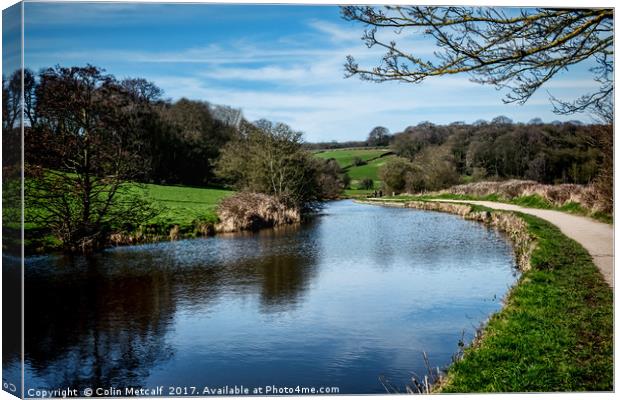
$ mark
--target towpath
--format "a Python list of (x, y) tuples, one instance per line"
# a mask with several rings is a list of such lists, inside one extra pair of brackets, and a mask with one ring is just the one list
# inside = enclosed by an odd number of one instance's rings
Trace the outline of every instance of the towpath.
[(550, 210), (527, 208), (515, 205), (488, 201), (458, 200), (436, 199), (432, 201), (443, 202), (476, 204), (493, 209), (515, 211), (535, 216), (545, 220), (555, 225), (567, 236), (581, 244), (591, 255), (595, 264), (599, 268), (607, 283), (613, 288), (614, 286), (614, 265), (613, 246), (614, 242), (613, 233), (613, 225), (596, 221), (586, 217), (573, 215), (558, 211)]

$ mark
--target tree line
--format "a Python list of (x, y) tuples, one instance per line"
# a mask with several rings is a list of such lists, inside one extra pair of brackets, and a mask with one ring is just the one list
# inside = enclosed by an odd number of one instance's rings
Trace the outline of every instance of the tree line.
[[(163, 91), (153, 83), (141, 78), (118, 79), (100, 68), (89, 65), (82, 67), (57, 67), (43, 69), (36, 74), (29, 70), (23, 70), (24, 98), (20, 102), (22, 71), (17, 71), (8, 78), (3, 77), (3, 124), (5, 149), (19, 149), (20, 131), (17, 127), (24, 112), (25, 196), (28, 222), (50, 229), (68, 251), (82, 251), (102, 247), (110, 233), (121, 230), (131, 230), (147, 222), (162, 210), (145, 196), (143, 183), (194, 185), (198, 186), (225, 185), (240, 190), (258, 191), (276, 197), (280, 201), (303, 211), (312, 211), (322, 199), (336, 196), (342, 189), (343, 173), (335, 162), (316, 160), (302, 146), (301, 135), (286, 125), (260, 121), (254, 124), (244, 121), (236, 127), (213, 117), (208, 103), (183, 98), (175, 102), (163, 98)], [(15, 150), (11, 156), (19, 163), (19, 152)], [(5, 159), (5, 166), (12, 161)]]
[(367, 147), (371, 148), (389, 146), (392, 136), (388, 128), (381, 126), (375, 126), (369, 133), (365, 140), (351, 141), (345, 141), (341, 142), (335, 141), (323, 142), (305, 143), (304, 147), (311, 150), (319, 150), (336, 149), (360, 147)]
[(506, 117), (500, 116), (489, 122), (479, 121), (473, 124), (455, 122), (447, 125), (437, 125), (427, 122), (408, 127), (403, 131), (392, 136), (390, 143), (393, 150), (400, 158), (386, 165), (380, 173), (389, 190), (415, 192), (440, 189), (458, 183), (464, 178), (468, 180), (497, 179), (526, 179), (551, 184), (566, 183), (589, 184), (595, 182), (599, 176), (611, 149), (607, 144), (611, 139), (611, 127), (607, 125), (585, 125), (575, 121), (563, 123), (544, 123), (536, 118), (527, 124), (514, 123)]
[[(64, 161), (61, 153), (69, 149), (59, 149), (62, 134), (70, 137), (89, 136), (84, 134), (89, 128), (104, 129), (108, 135), (118, 134), (122, 136), (120, 144), (125, 150), (133, 146), (141, 161), (139, 176), (131, 177), (144, 182), (195, 185), (209, 185), (217, 182), (214, 172), (214, 165), (221, 147), (238, 134), (236, 129), (214, 118), (207, 102), (190, 100), (183, 98), (174, 102), (163, 98), (163, 91), (153, 83), (141, 78), (117, 79), (100, 68), (89, 65), (85, 67), (59, 67), (43, 69), (37, 74), (28, 69), (24, 70), (24, 98), (23, 109), (25, 128), (25, 154), (32, 163), (48, 168), (61, 169)], [(4, 127), (13, 127), (21, 111), (19, 102), (21, 71), (17, 71), (8, 78), (3, 77), (3, 97), (9, 100), (4, 103), (3, 114)]]
[(441, 189), (466, 181), (514, 179), (526, 179), (548, 184), (574, 183), (581, 184), (603, 183), (610, 194), (613, 150), (611, 125), (605, 123), (595, 124), (585, 124), (577, 120), (545, 123), (539, 118), (534, 118), (526, 123), (516, 123), (506, 116), (498, 116), (490, 121), (480, 120), (470, 124), (458, 122), (442, 125), (425, 121), (393, 134), (386, 128), (379, 126), (372, 129), (364, 141), (306, 143), (310, 149), (331, 149), (353, 147), (388, 147), (399, 157), (388, 162), (380, 171), (380, 177), (387, 192), (420, 192)]

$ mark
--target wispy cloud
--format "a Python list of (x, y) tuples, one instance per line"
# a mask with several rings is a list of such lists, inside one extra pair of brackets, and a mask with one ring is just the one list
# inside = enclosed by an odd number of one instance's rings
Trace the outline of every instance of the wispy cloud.
[[(493, 97), (482, 95), (487, 89), (462, 79), (453, 79), (450, 83), (440, 80), (430, 81), (419, 86), (393, 84), (383, 85), (360, 85), (356, 80), (346, 81), (336, 86), (278, 88), (257, 90), (245, 87), (233, 88), (199, 77), (181, 78), (153, 76), (152, 79), (162, 85), (173, 98), (185, 96), (207, 100), (217, 103), (234, 105), (242, 108), (247, 118), (253, 120), (264, 118), (285, 122), (298, 129), (305, 131), (307, 141), (327, 141), (335, 138), (348, 139), (363, 138), (373, 126), (382, 125), (395, 132), (424, 120), (432, 120), (436, 122), (450, 122), (456, 120), (473, 121), (480, 118), (490, 119), (502, 113), (516, 119), (524, 108), (501, 104), (499, 92)], [(530, 101), (528, 110), (548, 104), (548, 100), (542, 96)], [(436, 110), (453, 110), (453, 114), (438, 120)], [(450, 84), (450, 95), (446, 97), (446, 88)], [(462, 110), (468, 110), (465, 118)]]
[(339, 43), (346, 42), (352, 42), (359, 41), (362, 36), (362, 29), (347, 29), (342, 26), (329, 22), (318, 20), (313, 20), (309, 22), (309, 26), (319, 33), (326, 35), (330, 41)]
[(39, 57), (65, 59), (76, 59), (117, 60), (144, 63), (178, 63), (201, 64), (238, 64), (278, 62), (287, 62), (291, 60), (321, 57), (330, 57), (343, 54), (341, 50), (319, 49), (296, 49), (262, 48), (249, 45), (242, 45), (226, 48), (216, 44), (206, 45), (207, 46), (189, 48), (177, 51), (152, 51), (103, 49), (96, 52), (85, 50), (51, 52), (41, 48), (32, 50), (28, 53), (32, 57)]
[[(39, 26), (64, 26), (70, 24), (105, 24), (108, 26), (113, 26), (131, 23), (136, 21), (136, 16), (141, 14), (134, 12), (144, 9), (145, 5), (155, 12), (158, 4), (144, 4), (124, 2), (108, 3), (99, 3), (95, 2), (85, 3), (57, 2), (52, 7), (47, 7), (43, 4), (37, 4), (37, 2), (27, 2), (25, 5), (25, 17), (28, 23)], [(76, 12), (80, 16), (76, 19)]]

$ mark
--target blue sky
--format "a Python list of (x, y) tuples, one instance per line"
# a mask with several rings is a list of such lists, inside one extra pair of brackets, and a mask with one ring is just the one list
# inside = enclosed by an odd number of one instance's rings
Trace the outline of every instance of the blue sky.
[[(351, 54), (364, 64), (375, 64), (381, 54), (378, 50), (368, 49), (360, 39), (363, 29), (360, 25), (342, 20), (336, 6), (303, 6), (95, 3), (25, 3), (25, 65), (33, 70), (58, 64), (65, 66), (91, 64), (99, 66), (118, 77), (143, 77), (153, 81), (164, 90), (165, 96), (174, 99), (184, 97), (242, 108), (244, 114), (250, 121), (262, 118), (284, 122), (304, 132), (307, 141), (362, 140), (374, 126), (383, 125), (395, 133), (423, 121), (443, 123), (489, 119), (501, 114), (524, 123), (535, 116), (547, 121), (579, 118), (588, 121), (588, 116), (559, 117), (553, 114), (548, 98), (550, 93), (560, 98), (572, 99), (597, 87), (585, 66), (578, 66), (550, 82), (523, 106), (502, 103), (503, 94), (494, 89), (469, 82), (467, 76), (443, 77), (429, 80), (420, 85), (393, 82), (377, 84), (344, 77), (345, 56)], [(413, 35), (399, 39), (425, 57), (433, 53), (434, 44)]]

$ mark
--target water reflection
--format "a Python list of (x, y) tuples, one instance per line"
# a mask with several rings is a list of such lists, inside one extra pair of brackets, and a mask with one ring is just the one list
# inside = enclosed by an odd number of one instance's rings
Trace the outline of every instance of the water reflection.
[(335, 202), (315, 221), (300, 227), (238, 235), (112, 249), (92, 257), (43, 256), (26, 260), (26, 339), (27, 387), (69, 386), (73, 388), (172, 385), (338, 385), (343, 393), (379, 393), (383, 390), (377, 376), (384, 374), (397, 385), (408, 381), (410, 370), (419, 373), (424, 367), (421, 353), (426, 350), (437, 365), (447, 364), (464, 328), (471, 338), (472, 328), (500, 306), (498, 301), (513, 279), (510, 248), (497, 233), (474, 223), (443, 214), (355, 205), (350, 202)]
[(21, 323), (21, 308), (20, 304), (21, 292), (21, 261), (19, 257), (13, 256), (2, 255), (2, 292), (3, 296), (2, 311), (2, 324), (3, 328), (2, 339), (2, 352), (3, 384), (6, 384), (12, 394), (19, 395), (21, 388), (21, 357), (22, 338)]
[(117, 385), (141, 385), (153, 365), (169, 357), (173, 351), (165, 342), (164, 338), (175, 312), (174, 289), (171, 277), (161, 271), (154, 271), (150, 274), (124, 276), (109, 274), (101, 270), (99, 259), (92, 258), (82, 265), (74, 260), (68, 260), (62, 275), (29, 275), (26, 281), (26, 357), (32, 370), (39, 376), (44, 376), (49, 384), (74, 387)]
[[(26, 357), (33, 372), (56, 385), (76, 387), (142, 385), (151, 368), (174, 355), (174, 348), (164, 341), (180, 302), (185, 310), (195, 309), (207, 313), (211, 304), (227, 293), (243, 296), (258, 294), (261, 313), (281, 312), (295, 307), (314, 273), (313, 250), (310, 243), (286, 240), (285, 235), (291, 233), (289, 229), (255, 235), (148, 245), (139, 249), (119, 248), (92, 257), (34, 257), (28, 262), (26, 280)], [(278, 237), (284, 242), (272, 247), (267, 244)]]

